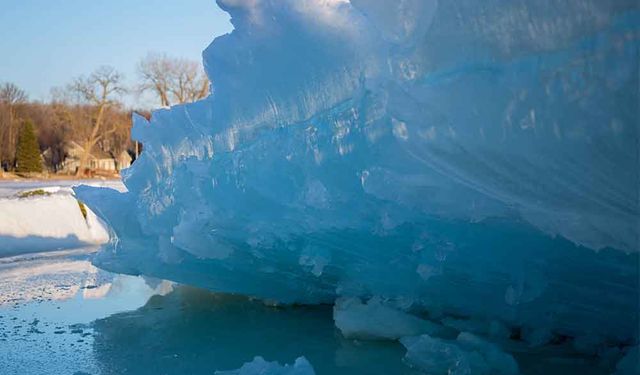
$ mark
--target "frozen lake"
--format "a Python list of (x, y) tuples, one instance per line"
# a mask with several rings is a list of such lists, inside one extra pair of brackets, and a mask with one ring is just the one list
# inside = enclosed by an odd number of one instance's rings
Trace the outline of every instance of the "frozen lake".
[[(217, 370), (236, 369), (257, 356), (282, 363), (293, 363), (299, 356), (305, 356), (313, 366), (317, 374), (419, 374), (403, 363), (404, 349), (398, 342), (346, 340), (334, 326), (331, 306), (270, 306), (262, 302), (241, 297), (213, 293), (167, 282), (114, 274), (97, 269), (90, 262), (96, 248), (71, 250), (32, 254), (0, 259), (0, 366), (2, 375), (25, 374), (212, 374)], [(595, 365), (593, 359), (573, 354), (562, 345), (535, 350), (514, 342), (510, 349), (525, 374), (598, 374), (607, 372)]]
[(297, 357), (304, 355), (313, 363), (317, 373), (347, 373), (360, 372), (384, 374), (396, 373), (409, 374), (414, 373), (400, 361), (405, 352), (400, 344), (387, 342), (358, 342), (342, 339), (334, 327), (330, 306), (302, 307), (275, 307), (241, 297), (214, 294), (183, 286), (173, 287), (167, 282), (147, 282), (140, 277), (116, 275), (97, 269), (90, 264), (93, 248), (36, 254), (0, 259), (0, 366), (6, 374), (211, 374), (216, 370), (236, 369), (259, 354), (270, 361), (277, 360), (283, 363), (293, 363)]

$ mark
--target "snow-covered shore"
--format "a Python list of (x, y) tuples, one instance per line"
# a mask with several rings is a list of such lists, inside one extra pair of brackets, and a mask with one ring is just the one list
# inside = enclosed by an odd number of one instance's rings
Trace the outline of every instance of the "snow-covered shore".
[(71, 193), (72, 192), (71, 188), (74, 186), (83, 185), (99, 187), (106, 187), (121, 191), (127, 191), (121, 180), (103, 180), (87, 179), (85, 180), (0, 180), (0, 198), (13, 197), (22, 192), (30, 191), (40, 189), (51, 192), (56, 192), (63, 190)]
[[(109, 234), (107, 226), (86, 206), (82, 208), (73, 193), (72, 187), (83, 184), (113, 188), (121, 191), (125, 189), (120, 181), (18, 181), (0, 183), (0, 256), (4, 256), (25, 253), (73, 248), (90, 245), (99, 245), (105, 243), (109, 240)], [(20, 197), (25, 193), (39, 190), (41, 194)]]

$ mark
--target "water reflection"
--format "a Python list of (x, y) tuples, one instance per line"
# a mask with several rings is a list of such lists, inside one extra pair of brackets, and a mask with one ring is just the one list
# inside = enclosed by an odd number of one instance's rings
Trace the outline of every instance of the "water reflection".
[(0, 374), (211, 374), (216, 370), (235, 369), (259, 355), (270, 361), (292, 363), (298, 356), (306, 356), (319, 374), (367, 373), (372, 374), (413, 374), (401, 361), (404, 351), (399, 344), (386, 342), (361, 342), (344, 340), (334, 326), (330, 306), (299, 306), (275, 307), (242, 297), (216, 294), (184, 286), (175, 287), (168, 282), (114, 274), (95, 268), (90, 262), (94, 248), (0, 259)]
[(90, 261), (96, 248), (87, 248), (78, 250), (26, 255), (0, 259), (0, 374), (65, 374), (77, 371), (98, 375), (99, 369), (93, 355), (94, 330), (89, 323), (119, 312), (130, 311), (143, 306), (153, 294), (167, 292), (170, 286), (165, 282), (153, 287), (139, 277), (116, 275), (95, 268)]
[(335, 329), (330, 306), (295, 306), (273, 307), (241, 297), (216, 294), (183, 286), (179, 286), (169, 295), (152, 297), (145, 306), (135, 311), (118, 314), (96, 321), (94, 327), (96, 334), (94, 344), (95, 355), (102, 374), (211, 374), (216, 370), (235, 369), (259, 355), (270, 361), (292, 364), (297, 357), (304, 356), (310, 361), (318, 374), (409, 374), (413, 372), (401, 361), (404, 351), (399, 344), (388, 342), (357, 342), (343, 339)]

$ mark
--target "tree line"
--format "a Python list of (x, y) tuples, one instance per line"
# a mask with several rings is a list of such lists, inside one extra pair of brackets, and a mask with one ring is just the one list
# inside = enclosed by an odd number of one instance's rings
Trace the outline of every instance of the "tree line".
[[(157, 101), (157, 105), (165, 107), (197, 100), (208, 96), (210, 84), (200, 64), (189, 60), (170, 57), (165, 54), (149, 54), (137, 65), (138, 83), (132, 87), (126, 87), (123, 75), (113, 68), (105, 66), (97, 69), (89, 76), (77, 78), (64, 87), (52, 89), (51, 99), (47, 102), (29, 100), (27, 93), (12, 82), (0, 84), (0, 166), (3, 171), (22, 173), (40, 172), (44, 170), (55, 173), (60, 172), (68, 155), (70, 142), (79, 145), (83, 151), (79, 156), (78, 164), (73, 174), (85, 175), (90, 173), (89, 157), (94, 153), (100, 152), (104, 154), (119, 155), (124, 151), (136, 158), (139, 145), (132, 142), (130, 138), (132, 109), (126, 108), (122, 100), (124, 93), (150, 93)], [(147, 117), (151, 116), (148, 110), (135, 110)]]

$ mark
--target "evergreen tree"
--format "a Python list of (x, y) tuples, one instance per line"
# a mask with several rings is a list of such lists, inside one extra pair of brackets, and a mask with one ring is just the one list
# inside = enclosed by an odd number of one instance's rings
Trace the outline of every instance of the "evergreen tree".
[(32, 121), (26, 121), (23, 125), (20, 131), (16, 150), (16, 172), (42, 172), (42, 164), (38, 142), (34, 130)]

